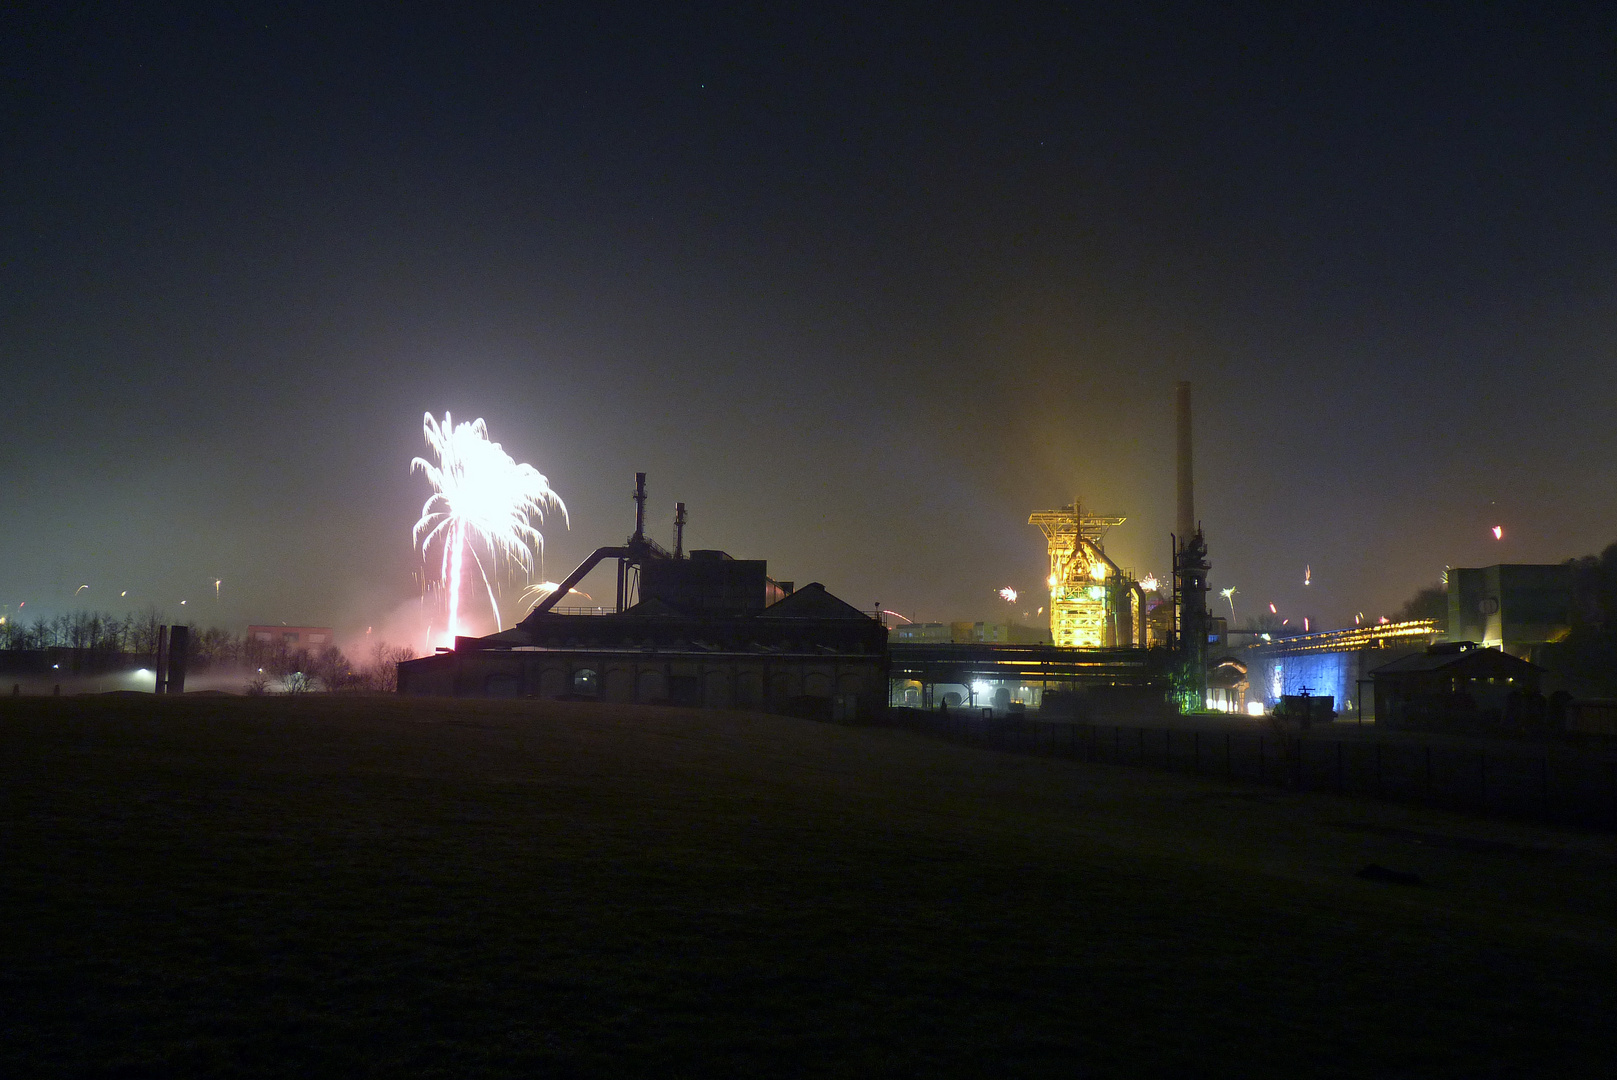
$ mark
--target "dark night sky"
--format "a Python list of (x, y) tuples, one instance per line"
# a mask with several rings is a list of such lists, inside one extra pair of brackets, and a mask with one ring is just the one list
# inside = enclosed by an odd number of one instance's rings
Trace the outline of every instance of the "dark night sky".
[(1196, 383), (1198, 499), (1219, 586), (1236, 585), (1241, 617), (1268, 603), (1324, 626), (1391, 611), (1448, 565), (1561, 560), (1617, 541), (1617, 203), (1617, 8), (1540, 5), (1128, 6), (1115, 17), (998, 5), (974, 17), (816, 4), (795, 15), (714, 9), (392, 7), (355, 15), (268, 5), (259, 14), (153, 6), (5, 15), (0, 126), (1, 605), (190, 608), (198, 622), (380, 623), (418, 592), (409, 529), (428, 491), (409, 471), (424, 411), (486, 418), (497, 441), (547, 474), (573, 514), (547, 525), (549, 577), (630, 531), (633, 472), (649, 471), (657, 536), (665, 540), (674, 499), (691, 504), (690, 542), (770, 561), (772, 573), (929, 619), (1004, 617), (998, 586), (1039, 589), (1043, 542), (1026, 515), (1072, 499), (1130, 518), (1107, 545), (1123, 565), (1163, 574), (1173, 509), (1172, 382)]

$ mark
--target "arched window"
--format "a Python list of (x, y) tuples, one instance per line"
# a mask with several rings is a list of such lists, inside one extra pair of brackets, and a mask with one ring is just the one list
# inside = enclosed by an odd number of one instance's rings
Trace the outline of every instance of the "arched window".
[(597, 672), (591, 668), (583, 668), (574, 671), (572, 678), (572, 689), (575, 694), (593, 696), (598, 695), (598, 683)]

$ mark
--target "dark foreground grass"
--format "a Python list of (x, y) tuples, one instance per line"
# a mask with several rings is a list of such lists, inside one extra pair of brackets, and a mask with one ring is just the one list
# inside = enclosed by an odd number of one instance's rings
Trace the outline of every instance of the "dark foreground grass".
[[(1617, 843), (1314, 794), (1296, 796), (1120, 769), (1004, 755), (882, 731), (750, 715), (561, 703), (145, 698), (0, 702), (0, 1075), (634, 1075), (1487, 1076), (1603, 1074), (1610, 1060), (1617, 989)], [(1353, 872), (1370, 862), (1422, 876), (1420, 888), (1361, 881)]]

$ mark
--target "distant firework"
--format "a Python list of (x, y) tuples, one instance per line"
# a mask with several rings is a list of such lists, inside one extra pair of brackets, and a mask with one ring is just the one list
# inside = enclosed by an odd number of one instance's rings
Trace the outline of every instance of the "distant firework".
[(1492, 534), (1496, 540), (1502, 540), (1503, 532), (1502, 526), (1497, 525), (1492, 528)]
[[(559, 583), (548, 581), (528, 585), (519, 599), (526, 601), (530, 599), (536, 604), (555, 591), (560, 587)], [(591, 595), (576, 588), (570, 588), (567, 595), (575, 595), (582, 596), (587, 600), (593, 600)]]
[(998, 595), (1008, 603), (1015, 603), (1018, 598), (1018, 592), (1013, 588), (1009, 587), (1005, 587), (998, 590)]
[(442, 548), (442, 576), (449, 586), (447, 634), (451, 643), (459, 631), (459, 610), (463, 562), (468, 554), (474, 559), (487, 590), (497, 627), (502, 626), (487, 567), (472, 541), (481, 542), (491, 564), (503, 558), (532, 573), (534, 551), (542, 551), (544, 538), (532, 522), (542, 522), (546, 509), (560, 509), (566, 521), (567, 508), (543, 475), (527, 463), (517, 464), (497, 443), (490, 442), (484, 419), (454, 426), (447, 411), (441, 426), (429, 412), (424, 418), (423, 431), (429, 447), (438, 460), (437, 466), (419, 456), (411, 461), (411, 471), (421, 470), (434, 488), (412, 533), (424, 556), (435, 542)]

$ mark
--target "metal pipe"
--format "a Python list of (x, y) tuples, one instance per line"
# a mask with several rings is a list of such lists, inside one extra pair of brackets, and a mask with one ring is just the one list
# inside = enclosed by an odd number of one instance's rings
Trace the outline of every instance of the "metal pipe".
[(616, 557), (620, 559), (627, 558), (630, 553), (629, 547), (600, 547), (593, 552), (547, 596), (540, 600), (534, 607), (529, 615), (547, 612), (552, 608), (597, 565), (604, 559)]

